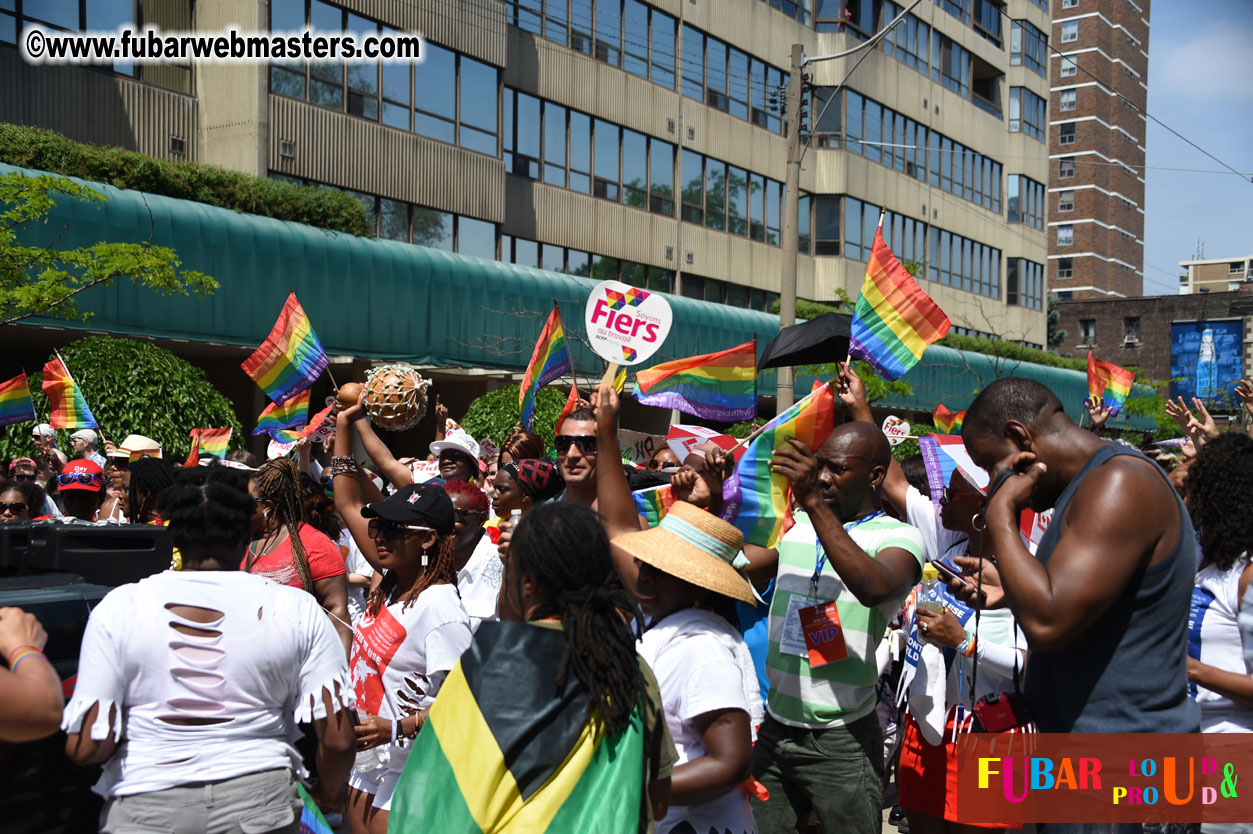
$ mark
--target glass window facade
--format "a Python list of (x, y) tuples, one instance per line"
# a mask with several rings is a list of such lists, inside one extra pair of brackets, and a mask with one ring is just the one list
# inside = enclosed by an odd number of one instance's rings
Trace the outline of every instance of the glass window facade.
[(683, 95), (776, 133), (782, 133), (785, 125), (777, 109), (770, 109), (770, 98), (786, 87), (787, 79), (783, 71), (736, 49), (688, 24), (684, 24), (681, 69)]
[(1010, 175), (1008, 179), (1008, 221), (1012, 223), (1022, 223), (1038, 230), (1044, 230), (1044, 214), (1045, 186), (1023, 175)]
[(1047, 77), (1047, 35), (1035, 26), (1026, 21), (1014, 20), (1011, 27), (1010, 54), (1011, 65), (1020, 65), (1032, 70), (1043, 77)]
[(1001, 251), (991, 247), (933, 226), (930, 230), (930, 241), (928, 279), (959, 289), (994, 299), (1000, 299), (1001, 285), (1000, 281)]
[(1044, 265), (1021, 258), (1008, 258), (1007, 262), (1006, 279), (1006, 304), (1037, 310), (1043, 310), (1044, 284)]
[(1045, 133), (1047, 101), (1024, 87), (1011, 87), (1010, 96), (1009, 132), (1021, 132), (1041, 142), (1045, 142)]

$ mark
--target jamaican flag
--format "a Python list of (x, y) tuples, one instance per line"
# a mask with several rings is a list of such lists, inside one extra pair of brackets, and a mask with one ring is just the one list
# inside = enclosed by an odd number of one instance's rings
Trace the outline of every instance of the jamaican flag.
[(644, 790), (644, 726), (638, 709), (628, 729), (610, 737), (594, 729), (588, 713), (586, 688), (571, 675), (561, 691), (554, 686), (567, 638), (561, 630), (515, 622), (482, 622), (469, 648), (446, 679), (409, 756), (393, 796), (389, 825), (390, 834), (438, 832), (442, 834), (489, 834), (493, 832), (603, 832), (607, 834), (638, 834)]

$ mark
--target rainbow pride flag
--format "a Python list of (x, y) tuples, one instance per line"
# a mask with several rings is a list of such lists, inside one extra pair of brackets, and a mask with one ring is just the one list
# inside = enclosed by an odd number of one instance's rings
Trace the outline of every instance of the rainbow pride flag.
[(310, 387), (326, 368), (329, 360), (304, 311), (293, 292), (288, 297), (272, 330), (257, 350), (242, 363), (241, 367), (265, 392), (273, 402), (279, 403)]
[(4, 426), (38, 420), (30, 390), (27, 374), (23, 372), (18, 376), (0, 384), (0, 426)]
[(81, 389), (74, 381), (67, 367), (58, 355), (44, 365), (43, 370), (42, 390), (49, 399), (51, 411), (49, 423), (54, 429), (65, 429), (98, 428), (98, 424), (90, 410)]
[(297, 780), (296, 785), (303, 802), (303, 806), (299, 825), (298, 834), (333, 834), (333, 830), (315, 803), (302, 785)]
[(1134, 378), (1134, 372), (1125, 369), (1106, 361), (1096, 360), (1089, 350), (1087, 370), (1089, 393), (1092, 402), (1102, 399), (1112, 415), (1118, 414), (1128, 398)]
[(938, 404), (933, 413), (933, 422), (937, 429), (944, 434), (960, 434), (966, 411), (952, 412), (942, 404)]
[(233, 429), (228, 428), (192, 429), (189, 434), (194, 440), (198, 441), (197, 451), (201, 454), (212, 455), (218, 458), (222, 458), (226, 455)]
[(522, 426), (529, 431), (533, 417), (536, 397), (539, 389), (571, 371), (571, 360), (558, 307), (555, 305), (542, 330), (521, 383), (519, 393), (519, 402)]
[(789, 493), (790, 487), (786, 477), (771, 470), (769, 464), (775, 451), (785, 445), (787, 438), (795, 437), (816, 451), (835, 428), (835, 396), (831, 384), (827, 383), (766, 424), (758, 436), (748, 447), (723, 487), (724, 506), (720, 516), (741, 530), (747, 543), (769, 548), (777, 546), (790, 521)]
[(851, 323), (850, 356), (867, 361), (881, 377), (889, 381), (898, 379), (919, 361), (926, 347), (944, 336), (949, 331), (950, 321), (941, 309), (918, 285), (912, 276), (898, 261), (886, 244), (879, 229), (876, 233), (864, 280)]
[(303, 424), (307, 416), (310, 399), (310, 392), (305, 390), (280, 403), (270, 403), (258, 417), (256, 428), (252, 432), (253, 436), (269, 433), (282, 429), (290, 428)]
[(641, 404), (674, 409), (705, 419), (723, 422), (749, 420), (756, 416), (756, 343), (751, 341), (726, 350), (670, 361), (636, 373), (635, 397)]
[[(280, 428), (269, 431), (270, 437), (282, 443), (292, 443), (309, 436), (316, 432), (323, 424), (331, 413), (335, 406), (334, 401), (314, 416), (304, 428)], [(449, 423), (454, 422), (449, 419)]]
[(674, 496), (670, 485), (663, 485), (653, 488), (632, 492), (638, 514), (644, 517), (650, 528), (656, 527), (676, 500)]

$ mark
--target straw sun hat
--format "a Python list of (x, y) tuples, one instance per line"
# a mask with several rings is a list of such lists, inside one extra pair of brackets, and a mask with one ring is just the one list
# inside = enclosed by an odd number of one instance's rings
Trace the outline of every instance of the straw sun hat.
[(639, 561), (694, 585), (748, 604), (756, 603), (751, 584), (737, 569), (749, 563), (742, 553), (743, 535), (736, 527), (689, 503), (676, 501), (657, 526), (649, 530), (618, 536), (612, 543)]

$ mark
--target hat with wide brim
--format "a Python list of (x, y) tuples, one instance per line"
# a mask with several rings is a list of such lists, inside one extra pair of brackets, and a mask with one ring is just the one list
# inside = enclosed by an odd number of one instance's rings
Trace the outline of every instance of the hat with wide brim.
[(649, 530), (622, 535), (612, 540), (612, 544), (639, 561), (696, 586), (754, 606), (756, 601), (752, 586), (737, 568), (747, 563), (742, 553), (743, 535), (736, 527), (687, 502), (676, 501), (657, 526)]

